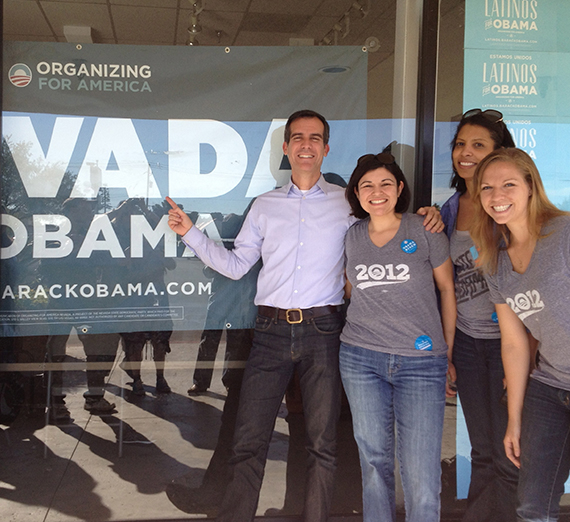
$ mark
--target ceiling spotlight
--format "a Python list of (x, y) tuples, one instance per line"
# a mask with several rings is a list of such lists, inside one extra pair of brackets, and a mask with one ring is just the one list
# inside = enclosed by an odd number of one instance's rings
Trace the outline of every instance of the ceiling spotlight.
[(197, 15), (192, 15), (190, 18), (190, 24), (188, 28), (188, 31), (194, 34), (196, 34), (202, 31), (202, 26), (198, 23), (198, 19)]
[(201, 13), (204, 9), (205, 0), (201, 0), (195, 1), (190, 0), (190, 4), (191, 2), (193, 6), (193, 13), (197, 15)]
[(195, 36), (202, 31), (202, 27), (199, 23), (198, 16), (204, 9), (204, 0), (199, 0), (192, 3), (192, 12), (189, 21), (189, 25), (187, 29), (188, 35), (187, 45), (199, 45), (199, 43)]
[(380, 48), (380, 43), (378, 38), (373, 36), (367, 38), (364, 45), (368, 53), (369, 52), (375, 52), (379, 50)]
[(366, 9), (361, 3), (357, 0), (355, 1), (354, 1), (351, 7), (355, 9), (359, 13), (362, 18), (365, 18), (368, 14), (370, 10), (370, 0), (367, 0), (367, 5)]
[(197, 41), (195, 33), (191, 32), (190, 27), (188, 30), (188, 37), (186, 45), (191, 46), (196, 46), (200, 45), (198, 39)]

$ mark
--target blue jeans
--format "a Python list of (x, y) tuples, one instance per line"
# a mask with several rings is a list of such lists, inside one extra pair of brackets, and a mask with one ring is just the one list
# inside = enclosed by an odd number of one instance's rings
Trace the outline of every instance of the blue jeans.
[(362, 473), (364, 522), (396, 521), (395, 490), (395, 424), (397, 433), (397, 451), (404, 493), (407, 522), (438, 522), (440, 515), (441, 467), (441, 447), (445, 402), (445, 388), (447, 365), (447, 356), (429, 356), (407, 357), (378, 352), (341, 343), (340, 366), (342, 380), (352, 411), (355, 438), (358, 444)]
[(453, 361), (457, 374), (457, 387), (465, 417), (471, 445), (471, 478), (468, 496), (468, 505), (461, 522), (513, 522), (516, 518), (516, 495), (518, 479), (518, 470), (506, 456), (503, 441), (507, 426), (508, 414), (506, 405), (501, 403), (504, 373), (501, 356), (501, 339), (476, 339), (456, 328), (453, 356)]
[(253, 520), (257, 507), (269, 445), (276, 418), (287, 387), (295, 369), (299, 375), (305, 419), (308, 457), (305, 491), (304, 518), (305, 522), (327, 522), (331, 502), (336, 464), (336, 432), (340, 409), (340, 378), (338, 366), (339, 337), (343, 324), (342, 314), (336, 313), (296, 324), (289, 324), (285, 321), (258, 316), (251, 353), (245, 368), (234, 438), (234, 454), (231, 461), (233, 475), (221, 506), (218, 522), (247, 522)]
[(527, 390), (524, 403), (521, 432), (521, 465), (518, 492), (519, 505), (517, 510), (518, 520), (530, 522), (553, 522), (558, 519), (560, 499), (564, 491), (564, 484), (569, 475), (570, 467), (570, 392), (549, 386), (531, 378)]

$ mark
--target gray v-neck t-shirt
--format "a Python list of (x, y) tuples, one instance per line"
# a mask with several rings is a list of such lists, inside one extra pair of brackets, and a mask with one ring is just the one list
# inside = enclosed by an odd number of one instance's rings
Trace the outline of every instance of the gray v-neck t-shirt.
[(341, 335), (341, 342), (380, 352), (409, 356), (443, 355), (447, 352), (436, 295), (433, 270), (445, 262), (449, 255), (449, 245), (446, 235), (427, 232), (423, 226), (423, 217), (404, 213), (397, 234), (385, 245), (379, 248), (371, 241), (368, 231), (369, 218), (358, 222), (349, 229), (345, 240), (347, 277), (352, 286), (352, 293), (345, 326)]
[(500, 338), (500, 332), (494, 305), (490, 299), (487, 282), (483, 274), (475, 265), (478, 254), (468, 231), (459, 231), (454, 229), (450, 238), (450, 253), (455, 272), (455, 290), (457, 302), (457, 328), (471, 337), (479, 339), (493, 339)]
[(562, 216), (553, 219), (544, 226), (542, 232), (547, 236), (539, 239), (526, 271), (522, 274), (515, 272), (507, 252), (501, 251), (498, 258), (498, 266), (496, 274), (487, 277), (491, 299), (495, 304), (507, 303), (539, 342), (539, 366), (532, 372), (532, 377), (546, 384), (566, 390), (570, 390), (570, 216)]

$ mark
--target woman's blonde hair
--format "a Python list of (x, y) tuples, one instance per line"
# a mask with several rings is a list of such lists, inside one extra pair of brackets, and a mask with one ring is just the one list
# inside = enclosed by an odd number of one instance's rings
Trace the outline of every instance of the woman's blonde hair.
[(501, 148), (492, 152), (479, 163), (474, 175), (474, 191), (475, 219), (469, 231), (480, 253), (476, 264), (484, 271), (491, 274), (496, 273), (499, 251), (508, 248), (510, 241), (510, 232), (506, 225), (497, 224), (485, 211), (481, 204), (481, 182), (485, 171), (492, 163), (503, 162), (514, 165), (530, 188), (530, 193), (527, 211), (529, 231), (536, 238), (541, 237), (541, 230), (544, 224), (554, 217), (569, 214), (557, 208), (548, 198), (537, 168), (530, 156), (525, 152), (516, 148)]

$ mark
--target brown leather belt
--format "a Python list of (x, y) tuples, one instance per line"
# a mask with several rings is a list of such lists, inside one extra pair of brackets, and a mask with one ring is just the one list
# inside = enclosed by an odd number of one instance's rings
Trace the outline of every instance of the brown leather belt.
[(341, 306), (330, 305), (315, 307), (307, 309), (291, 308), (293, 309), (283, 309), (262, 305), (258, 306), (258, 314), (262, 316), (277, 320), (278, 319), (287, 321), (290, 324), (298, 324), (313, 318), (324, 316), (339, 312), (341, 310)]

